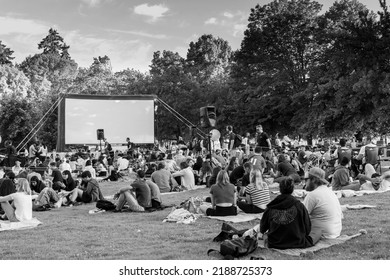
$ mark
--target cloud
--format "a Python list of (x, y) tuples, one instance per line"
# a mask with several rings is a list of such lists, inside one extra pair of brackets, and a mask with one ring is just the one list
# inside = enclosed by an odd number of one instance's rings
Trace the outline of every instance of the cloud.
[(211, 17), (213, 18), (210, 18), (205, 21), (205, 25), (216, 25), (217, 23), (217, 19), (215, 17)]
[(42, 23), (37, 21), (26, 19), (20, 19), (16, 18), (4, 17), (0, 16), (0, 35), (20, 34), (35, 35), (41, 35), (47, 33), (50, 27), (48, 24)]
[(140, 31), (123, 30), (115, 29), (106, 29), (107, 31), (112, 32), (118, 33), (129, 34), (139, 36), (156, 39), (167, 39), (168, 37), (167, 35), (163, 34), (152, 34)]
[(224, 16), (228, 18), (233, 18), (234, 16), (232, 13), (228, 12), (224, 12), (223, 15)]
[(246, 28), (247, 24), (247, 20), (248, 14), (241, 11), (237, 11), (234, 13), (230, 13), (232, 12), (225, 11), (217, 17), (212, 17), (205, 21), (204, 25), (213, 25), (221, 27), (225, 29), (226, 30), (230, 30), (232, 36), (237, 37), (242, 36)]
[(245, 24), (235, 24), (233, 27), (233, 35), (234, 37), (241, 36), (242, 36), (244, 32), (246, 29), (247, 25)]
[(80, 67), (87, 67), (91, 66), (94, 57), (102, 56), (106, 55), (110, 58), (113, 71), (116, 72), (129, 68), (133, 68), (142, 72), (145, 72), (149, 70), (149, 64), (151, 63), (152, 55), (152, 45), (148, 42), (144, 42), (140, 40), (110, 39), (104, 39), (89, 35), (82, 34), (78, 31), (72, 31), (65, 33), (64, 39), (70, 47), (69, 52), (72, 58), (78, 63)]
[(83, 3), (87, 4), (87, 5), (92, 7), (97, 6), (100, 2), (100, 0), (82, 0)]
[(149, 6), (148, 4), (140, 4), (142, 5), (135, 6), (134, 9), (134, 13), (136, 14), (145, 16), (150, 17), (150, 22), (154, 22), (163, 17), (169, 10), (166, 6), (162, 4)]

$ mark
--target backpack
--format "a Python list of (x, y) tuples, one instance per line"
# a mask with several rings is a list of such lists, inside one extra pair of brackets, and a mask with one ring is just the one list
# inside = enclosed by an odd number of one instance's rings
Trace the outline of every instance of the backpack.
[[(258, 247), (257, 236), (253, 237), (247, 236), (245, 237), (240, 237), (233, 239), (227, 239), (221, 242), (220, 247), (219, 253), (227, 258), (236, 258), (244, 256), (249, 254), (255, 251)], [(218, 251), (213, 249), (209, 249), (207, 253), (209, 256), (209, 253), (213, 251)]]
[(105, 199), (101, 199), (96, 202), (96, 208), (102, 209), (108, 211), (112, 211), (116, 208), (115, 204), (110, 201), (109, 201)]
[(240, 146), (242, 142), (242, 138), (244, 137), (240, 136), (242, 135), (236, 134), (235, 133), (234, 140), (233, 148), (236, 148)]

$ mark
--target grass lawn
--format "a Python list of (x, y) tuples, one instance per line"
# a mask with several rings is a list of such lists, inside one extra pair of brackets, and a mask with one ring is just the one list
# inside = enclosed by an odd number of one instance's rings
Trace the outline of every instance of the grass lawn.
[[(8, 231), (0, 232), (1, 259), (8, 260), (58, 260), (67, 259), (96, 260), (100, 259), (171, 260), (195, 260), (222, 259), (216, 254), (206, 255), (209, 248), (219, 249), (219, 244), (211, 241), (219, 232), (223, 222), (206, 218), (200, 218), (195, 223), (187, 225), (161, 222), (169, 214), (170, 208), (150, 213), (113, 213), (109, 212), (90, 215), (88, 211), (95, 208), (95, 203), (68, 208), (64, 207), (45, 212), (34, 212), (33, 215), (43, 223), (36, 228), (17, 231)], [(355, 234), (361, 229), (366, 229), (368, 233), (345, 243), (322, 250), (315, 253), (313, 259), (324, 260), (357, 260), (390, 259), (390, 240), (388, 236), (390, 229), (390, 224), (388, 220), (390, 192), (380, 194), (340, 199), (341, 204), (364, 204), (377, 205), (375, 209), (351, 210), (344, 212), (343, 229), (342, 234)], [(163, 205), (177, 204), (192, 196), (198, 196), (202, 197), (208, 194), (208, 189), (199, 189), (194, 191), (163, 195)], [(271, 260), (297, 260), (306, 258), (289, 256), (266, 249), (259, 249), (251, 255), (261, 256)], [(103, 194), (107, 196), (113, 194), (120, 188), (130, 183), (127, 182), (105, 182), (100, 184)], [(238, 229), (251, 228), (260, 221), (253, 221), (232, 225)]]

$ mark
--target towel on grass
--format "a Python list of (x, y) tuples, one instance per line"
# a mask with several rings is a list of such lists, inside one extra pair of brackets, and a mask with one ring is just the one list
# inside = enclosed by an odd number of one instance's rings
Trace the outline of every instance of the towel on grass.
[(376, 206), (374, 205), (366, 205), (360, 204), (354, 205), (344, 204), (346, 205), (341, 205), (341, 207), (342, 211), (351, 210), (356, 210), (367, 209), (376, 208)]
[(32, 219), (28, 221), (18, 222), (0, 221), (0, 231), (13, 230), (19, 230), (28, 229), (36, 227), (41, 224), (41, 222), (35, 218)]
[[(367, 234), (365, 230), (360, 230), (359, 233), (352, 235), (342, 235), (336, 238), (332, 239), (320, 239), (318, 243), (311, 247), (298, 249), (299, 248), (289, 249), (270, 249), (284, 254), (295, 256), (304, 256), (305, 254), (310, 252), (313, 253), (322, 249), (323, 249), (346, 242), (346, 241), (359, 236), (363, 234)], [(261, 248), (265, 248), (264, 243), (259, 240), (258, 246)]]

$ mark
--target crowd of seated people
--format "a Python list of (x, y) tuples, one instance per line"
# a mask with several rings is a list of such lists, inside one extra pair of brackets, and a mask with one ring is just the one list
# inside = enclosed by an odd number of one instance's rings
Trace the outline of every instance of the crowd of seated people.
[[(132, 211), (140, 212), (161, 207), (161, 193), (182, 190), (192, 190), (198, 185), (205, 185), (209, 188), (211, 207), (202, 209), (206, 215), (237, 215), (239, 209), (247, 213), (264, 213), (260, 230), (268, 237), (268, 246), (276, 248), (313, 246), (321, 237), (336, 237), (341, 233), (342, 217), (337, 198), (332, 191), (369, 189), (376, 190), (390, 190), (390, 173), (379, 174), (374, 165), (367, 158), (367, 151), (374, 146), (370, 138), (366, 146), (360, 149), (359, 155), (355, 157), (342, 138), (338, 147), (318, 147), (298, 146), (290, 149), (285, 143), (264, 153), (259, 146), (248, 148), (248, 144), (236, 147), (233, 152), (225, 148), (218, 148), (211, 153), (203, 151), (194, 152), (188, 149), (166, 150), (141, 150), (133, 149), (131, 153), (113, 151), (107, 154), (78, 153), (65, 155), (53, 154), (44, 158), (32, 157), (23, 165), (17, 160), (11, 170), (0, 168), (3, 177), (0, 181), (0, 200), (3, 211), (3, 218), (20, 220), (30, 216), (27, 212), (21, 217), (16, 209), (24, 209), (26, 202), (8, 203), (13, 200), (25, 201), (25, 196), (37, 196), (31, 206), (33, 211), (45, 205), (56, 207), (63, 205), (72, 206), (78, 202), (89, 203), (104, 199), (100, 189), (98, 179), (106, 179), (114, 181), (112, 174), (136, 174), (136, 179), (128, 186), (121, 188), (115, 196), (117, 200), (115, 212), (122, 212), (126, 207)], [(306, 188), (307, 194), (302, 203), (291, 196), (294, 188)], [(271, 201), (269, 185), (272, 181), (279, 184), (280, 195)], [(292, 228), (296, 231), (285, 240), (280, 238), (282, 229), (288, 230)], [(359, 161), (364, 161), (364, 167), (359, 167), (360, 172), (355, 176), (351, 166)], [(326, 209), (318, 202), (322, 199), (333, 206)], [(320, 215), (325, 212), (328, 219), (322, 223)], [(291, 212), (298, 215), (289, 219)]]

